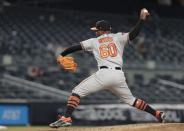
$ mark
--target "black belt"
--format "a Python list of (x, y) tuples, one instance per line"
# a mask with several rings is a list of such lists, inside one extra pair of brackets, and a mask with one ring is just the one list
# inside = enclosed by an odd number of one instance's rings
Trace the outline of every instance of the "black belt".
[[(105, 69), (103, 68), (109, 69), (109, 67), (105, 66), (100, 66), (100, 69)], [(121, 67), (116, 67), (113, 69), (118, 70), (122, 70)]]

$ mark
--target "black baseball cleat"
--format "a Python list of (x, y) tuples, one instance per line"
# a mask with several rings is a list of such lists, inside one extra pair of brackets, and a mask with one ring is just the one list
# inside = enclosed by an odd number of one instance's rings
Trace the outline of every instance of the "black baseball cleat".
[(72, 121), (71, 117), (67, 117), (67, 118), (64, 116), (59, 116), (59, 119), (56, 121), (48, 125), (52, 128), (56, 128), (63, 127), (67, 127), (72, 125)]
[(164, 123), (166, 122), (166, 114), (164, 112), (160, 111), (156, 111), (156, 118), (157, 118), (159, 122)]

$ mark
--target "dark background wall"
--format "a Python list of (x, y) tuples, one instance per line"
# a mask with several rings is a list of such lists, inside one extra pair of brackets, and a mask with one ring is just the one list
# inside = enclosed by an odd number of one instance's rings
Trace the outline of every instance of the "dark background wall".
[(30, 6), (35, 7), (49, 8), (56, 9), (67, 9), (78, 10), (89, 11), (106, 12), (122, 14), (132, 14), (138, 11), (142, 8), (145, 7), (151, 11), (156, 12), (159, 16), (164, 17), (184, 18), (184, 6), (182, 6), (182, 0), (169, 0), (171, 1), (169, 5), (167, 4), (158, 4), (161, 2), (157, 2), (160, 0), (113, 0), (25, 0), (3, 0), (7, 3), (9, 3), (13, 5)]

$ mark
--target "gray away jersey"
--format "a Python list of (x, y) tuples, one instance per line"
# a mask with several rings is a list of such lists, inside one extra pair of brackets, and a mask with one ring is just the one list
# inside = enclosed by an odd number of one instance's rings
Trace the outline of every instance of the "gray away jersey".
[(118, 67), (116, 66), (121, 67), (123, 66), (123, 61), (122, 57), (123, 55), (124, 47), (129, 41), (129, 33), (117, 33), (115, 34), (111, 33), (109, 34), (105, 34), (100, 36), (96, 38), (92, 38), (81, 42), (81, 44), (84, 50), (87, 51), (92, 51), (98, 64), (98, 68), (99, 66)]

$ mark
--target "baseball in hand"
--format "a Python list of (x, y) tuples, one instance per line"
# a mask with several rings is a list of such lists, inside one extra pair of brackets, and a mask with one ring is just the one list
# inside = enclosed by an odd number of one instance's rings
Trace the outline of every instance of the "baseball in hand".
[(149, 16), (150, 15), (147, 9), (145, 8), (144, 7), (141, 11), (140, 15), (140, 19), (145, 20), (146, 20), (147, 16)]
[(143, 11), (144, 13), (148, 13), (148, 10), (144, 8)]

